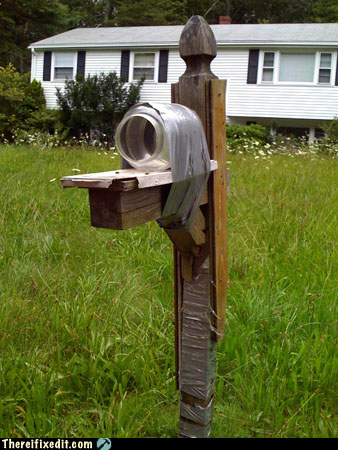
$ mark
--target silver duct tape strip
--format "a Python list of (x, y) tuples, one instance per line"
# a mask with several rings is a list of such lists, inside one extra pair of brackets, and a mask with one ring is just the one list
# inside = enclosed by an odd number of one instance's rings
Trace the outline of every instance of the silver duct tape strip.
[(189, 422), (184, 420), (180, 420), (179, 427), (179, 436), (185, 438), (207, 438), (210, 436), (211, 432), (211, 423), (210, 423), (205, 426), (203, 426)]
[(172, 229), (189, 229), (192, 223), (200, 203), (201, 198), (210, 173), (210, 160), (207, 143), (202, 123), (196, 112), (182, 105), (176, 104), (170, 104), (164, 105), (152, 103), (150, 104), (159, 111), (164, 122), (166, 132), (171, 168), (174, 182), (165, 205), (162, 218), (157, 221), (161, 227)]
[(213, 404), (213, 399), (211, 399), (209, 403), (206, 407), (197, 404), (193, 405), (190, 405), (181, 401), (180, 404), (180, 417), (188, 420), (193, 422), (197, 424), (206, 425), (210, 423), (212, 418)]
[(216, 360), (216, 343), (211, 337), (211, 333), (210, 288), (209, 261), (207, 258), (201, 269), (201, 273), (190, 283), (184, 283), (184, 292), (183, 296), (184, 300), (182, 315), (182, 335), (181, 358), (181, 365), (179, 373), (179, 379), (180, 391), (186, 393), (204, 401), (208, 401), (212, 394), (214, 389)]

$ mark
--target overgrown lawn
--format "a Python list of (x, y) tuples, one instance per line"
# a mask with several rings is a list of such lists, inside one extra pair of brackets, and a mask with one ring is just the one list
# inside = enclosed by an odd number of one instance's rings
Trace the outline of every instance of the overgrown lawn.
[[(153, 222), (124, 232), (95, 229), (90, 226), (87, 190), (77, 189), (61, 190), (59, 180), (64, 175), (109, 170), (119, 167), (118, 157), (111, 152), (80, 149), (44, 149), (2, 146), (0, 153), (0, 436), (8, 437), (176, 437), (179, 399), (174, 380), (173, 272), (172, 249), (168, 238)], [(262, 157), (230, 155), (231, 191), (228, 207), (229, 254), (229, 283), (225, 339), (219, 344), (212, 437), (337, 437), (337, 323), (338, 159), (311, 155)]]

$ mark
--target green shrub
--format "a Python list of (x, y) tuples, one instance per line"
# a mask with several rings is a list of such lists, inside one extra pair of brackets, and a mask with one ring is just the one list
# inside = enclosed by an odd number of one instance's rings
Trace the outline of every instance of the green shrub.
[(26, 120), (24, 129), (30, 131), (39, 131), (48, 133), (53, 134), (57, 131), (57, 132), (61, 132), (62, 128), (62, 124), (60, 121), (60, 111), (56, 109), (47, 109), (46, 107), (42, 107), (42, 108), (38, 110), (33, 112)]
[(327, 124), (324, 124), (323, 127), (324, 130), (328, 136), (328, 138), (335, 142), (338, 142), (338, 118), (335, 118), (335, 119), (331, 121)]
[(269, 143), (271, 139), (270, 134), (268, 128), (261, 126), (262, 125), (253, 124), (242, 126), (240, 125), (230, 124), (226, 126), (227, 144), (231, 151), (248, 151), (253, 150), (258, 147)]
[(130, 107), (139, 101), (140, 97), (140, 92), (143, 80), (135, 84), (126, 85), (114, 72), (107, 74), (101, 73), (100, 75), (88, 76), (87, 78), (79, 77), (75, 80), (70, 80), (66, 81), (64, 90), (57, 89), (57, 99), (60, 110), (60, 119), (65, 130), (67, 130), (70, 137), (82, 138), (87, 135), (89, 142), (98, 141), (111, 145), (113, 142), (115, 130), (117, 125)]
[(41, 83), (34, 81), (30, 84), (30, 75), (26, 74), (22, 75), (15, 69), (13, 65), (9, 64), (6, 68), (0, 67), (0, 136), (4, 139), (12, 141), (14, 130), (18, 128), (27, 129), (27, 122), (30, 118), (32, 114), (42, 109), (45, 105), (45, 99)]

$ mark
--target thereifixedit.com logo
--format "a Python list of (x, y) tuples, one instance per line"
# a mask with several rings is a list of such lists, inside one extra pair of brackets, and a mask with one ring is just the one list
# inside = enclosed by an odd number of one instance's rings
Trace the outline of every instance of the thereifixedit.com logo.
[[(2, 447), (4, 449), (27, 449), (31, 450), (40, 449), (55, 449), (59, 450), (84, 449), (91, 449), (95, 448), (93, 444), (96, 440), (72, 439), (14, 439), (9, 438), (5, 439), (1, 439)], [(109, 450), (108, 448), (104, 448), (104, 450)]]

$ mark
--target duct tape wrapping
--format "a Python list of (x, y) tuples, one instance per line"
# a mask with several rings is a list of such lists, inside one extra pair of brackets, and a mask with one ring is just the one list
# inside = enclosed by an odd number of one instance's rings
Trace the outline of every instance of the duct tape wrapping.
[(185, 403), (182, 400), (180, 403), (180, 417), (182, 418), (201, 425), (206, 425), (210, 423), (212, 418), (213, 399), (211, 399), (207, 406), (203, 406), (198, 404), (192, 405)]
[[(171, 166), (173, 183), (164, 208), (162, 216), (157, 222), (161, 227), (169, 229), (189, 229), (199, 206), (202, 194), (210, 172), (210, 159), (205, 135), (202, 123), (197, 113), (182, 105), (176, 104), (167, 104), (151, 102), (136, 105), (129, 110), (123, 119), (117, 130), (116, 137), (117, 146), (122, 156), (135, 168), (143, 168), (149, 170), (164, 170)], [(134, 126), (132, 121), (134, 117)]]
[(216, 360), (216, 343), (211, 337), (211, 332), (213, 328), (211, 323), (210, 292), (210, 285), (209, 262), (208, 257), (202, 266), (200, 274), (194, 278), (193, 283), (184, 283), (184, 301), (182, 309), (182, 326), (181, 365), (179, 373), (179, 377), (180, 391), (186, 393), (204, 401), (208, 401), (212, 395), (214, 388)]
[(209, 437), (211, 433), (211, 422), (207, 425), (206, 426), (202, 426), (198, 424), (192, 423), (184, 420), (180, 420), (179, 427), (179, 433), (180, 437), (185, 438), (209, 438)]

